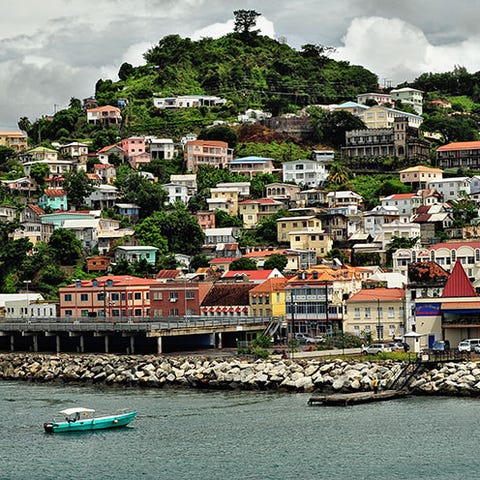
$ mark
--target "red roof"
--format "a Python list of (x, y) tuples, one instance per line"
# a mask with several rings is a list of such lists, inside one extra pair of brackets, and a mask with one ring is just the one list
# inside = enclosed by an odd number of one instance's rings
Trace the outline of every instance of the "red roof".
[(43, 209), (37, 205), (31, 204), (27, 206), (35, 213), (39, 215), (44, 215), (45, 213)]
[(239, 205), (248, 204), (260, 204), (264, 205), (271, 204), (276, 204), (283, 203), (278, 201), (271, 198), (263, 198), (259, 199), (250, 199), (239, 202)]
[(244, 275), (248, 277), (251, 281), (260, 280), (267, 280), (272, 274), (273, 270), (249, 270), (233, 271), (231, 270), (226, 272), (222, 276), (223, 279), (228, 278), (232, 279), (239, 276)]
[(348, 301), (364, 301), (368, 302), (377, 301), (399, 301), (405, 299), (405, 290), (401, 288), (376, 288), (372, 289), (363, 289), (358, 292), (349, 298)]
[(180, 276), (181, 271), (176, 269), (162, 269), (161, 271), (160, 269), (156, 276), (157, 279), (174, 279)]
[(223, 258), (219, 257), (221, 258), (216, 258), (209, 260), (209, 264), (213, 264), (220, 263), (222, 264), (227, 263), (232, 263), (233, 261), (238, 259), (239, 258), (234, 258), (226, 257), (228, 258)]
[(109, 164), (104, 164), (100, 163), (98, 164), (94, 164), (94, 169), (97, 170), (103, 170), (114, 167), (113, 165)]
[(471, 150), (480, 149), (480, 141), (469, 141), (465, 142), (454, 142), (443, 146), (438, 148), (437, 151), (446, 151), (467, 150)]
[(393, 194), (385, 198), (385, 199), (394, 200), (406, 199), (410, 199), (416, 196), (418, 194), (414, 193), (407, 193), (403, 194)]
[(469, 297), (476, 296), (475, 290), (472, 284), (467, 276), (459, 259), (458, 258), (451, 273), (444, 288), (442, 295), (443, 298), (448, 297)]
[(45, 189), (44, 193), (45, 193), (46, 196), (53, 197), (64, 196), (66, 195), (66, 191), (62, 189)]
[(480, 241), (457, 241), (455, 242), (443, 242), (435, 244), (429, 247), (429, 250), (437, 250), (441, 248), (446, 248), (452, 250), (456, 250), (462, 247), (470, 247), (473, 249), (480, 249)]

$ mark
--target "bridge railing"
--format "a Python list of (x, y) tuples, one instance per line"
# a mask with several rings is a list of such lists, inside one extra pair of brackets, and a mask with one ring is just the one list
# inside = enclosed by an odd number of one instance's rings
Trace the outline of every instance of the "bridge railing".
[(266, 325), (271, 321), (271, 317), (214, 317), (191, 316), (187, 317), (133, 317), (129, 318), (111, 317), (98, 317), (94, 318), (88, 317), (59, 317), (46, 319), (34, 318), (0, 319), (0, 331), (27, 331), (31, 332), (52, 331), (140, 331), (148, 332), (154, 330), (192, 329), (211, 327), (226, 327), (246, 325)]

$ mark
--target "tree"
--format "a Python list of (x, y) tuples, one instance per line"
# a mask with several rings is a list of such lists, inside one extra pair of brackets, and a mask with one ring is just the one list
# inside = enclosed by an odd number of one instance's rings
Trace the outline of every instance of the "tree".
[(152, 183), (137, 172), (131, 172), (123, 177), (117, 177), (116, 185), (122, 194), (122, 200), (129, 203), (137, 204), (140, 208), (140, 218), (150, 217), (153, 213), (164, 209), (165, 202), (167, 198), (167, 193), (160, 183)]
[(226, 212), (222, 210), (215, 210), (215, 226), (218, 228), (239, 227), (243, 227), (243, 222), (239, 217), (230, 215)]
[(46, 178), (49, 173), (49, 166), (45, 164), (38, 163), (34, 163), (31, 167), (30, 172), (30, 176), (36, 183), (39, 189), (43, 192), (46, 186)]
[(165, 239), (168, 243), (168, 249), (162, 248), (161, 253), (183, 253), (189, 255), (197, 254), (203, 244), (204, 238), (204, 234), (195, 217), (193, 217), (184, 204), (179, 203), (174, 206), (173, 210), (167, 211), (158, 211), (154, 213), (137, 226), (136, 233), (139, 238), (145, 244), (149, 244), (157, 239)]
[(162, 234), (162, 230), (160, 224), (159, 215), (154, 215), (144, 219), (142, 222), (136, 225), (135, 232), (137, 237), (142, 245), (147, 245), (155, 247), (159, 249), (158, 254), (161, 255), (168, 252), (168, 241)]
[(93, 187), (85, 172), (81, 171), (76, 173), (70, 174), (65, 174), (65, 179), (63, 185), (63, 187), (67, 193), (67, 196), (69, 204), (75, 206), (77, 209), (83, 205), (85, 198), (93, 191)]
[(128, 77), (134, 73), (134, 68), (130, 63), (126, 62), (124, 62), (121, 66), (118, 73), (118, 76), (120, 80), (125, 81)]
[(201, 130), (198, 136), (198, 140), (210, 140), (223, 141), (227, 143), (230, 148), (235, 148), (237, 144), (238, 140), (238, 135), (231, 128), (226, 125), (220, 125)]
[(453, 227), (462, 227), (467, 225), (471, 225), (473, 220), (478, 218), (478, 207), (475, 201), (470, 199), (464, 193), (461, 198), (450, 202), (452, 206), (453, 214)]
[(190, 261), (190, 269), (194, 271), (195, 271), (199, 268), (206, 268), (210, 266), (209, 261), (205, 254), (197, 254), (192, 257)]
[(234, 27), (234, 31), (245, 37), (247, 37), (253, 34), (257, 34), (260, 30), (252, 30), (256, 25), (257, 17), (262, 15), (254, 10), (243, 10), (237, 10), (233, 12), (235, 19)]
[(288, 260), (286, 256), (281, 254), (273, 254), (265, 261), (264, 265), (264, 269), (267, 270), (278, 269), (281, 273), (284, 270), (288, 263)]
[(74, 265), (80, 257), (82, 253), (82, 243), (76, 237), (74, 233), (68, 230), (62, 228), (54, 230), (49, 240), (48, 245), (52, 258), (57, 261), (61, 265)]
[(21, 117), (17, 125), (18, 125), (19, 129), (23, 131), (28, 133), (32, 125), (28, 117)]
[(257, 270), (257, 264), (252, 260), (248, 258), (243, 257), (233, 261), (230, 265), (229, 270), (233, 271), (250, 270)]
[(350, 170), (346, 167), (338, 162), (335, 162), (330, 165), (328, 177), (328, 183), (332, 185), (337, 188), (347, 185), (351, 176)]

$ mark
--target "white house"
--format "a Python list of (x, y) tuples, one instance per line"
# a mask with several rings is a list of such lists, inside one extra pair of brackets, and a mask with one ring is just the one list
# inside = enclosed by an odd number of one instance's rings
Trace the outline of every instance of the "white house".
[(173, 159), (175, 155), (175, 147), (174, 143), (172, 139), (151, 137), (146, 137), (146, 148), (150, 155), (152, 160), (161, 159)]
[(422, 205), (422, 197), (415, 193), (409, 193), (407, 194), (393, 194), (389, 196), (379, 199), (381, 200), (381, 205), (385, 207), (397, 207), (399, 211), (400, 219), (401, 222), (408, 223), (411, 221), (411, 217), (415, 214), (417, 209)]
[(374, 238), (379, 235), (383, 235), (383, 229), (385, 225), (399, 219), (399, 211), (397, 207), (391, 206), (376, 206), (371, 210), (363, 213), (363, 217), (364, 231)]
[(328, 176), (328, 172), (324, 164), (313, 160), (300, 159), (298, 160), (283, 163), (282, 167), (283, 171), (283, 182), (295, 182), (296, 184), (303, 185), (310, 187), (317, 187), (327, 180)]
[(208, 107), (223, 106), (228, 100), (215, 96), (201, 95), (182, 95), (184, 96), (168, 97), (154, 97), (153, 102), (154, 106), (159, 109), (173, 109), (192, 108), (196, 108), (204, 106)]
[(187, 204), (190, 197), (188, 193), (188, 187), (185, 185), (177, 183), (168, 183), (161, 186), (166, 190), (168, 197), (166, 204), (174, 205), (177, 202), (182, 202)]
[(447, 202), (451, 200), (457, 200), (462, 197), (462, 193), (468, 196), (471, 192), (471, 179), (468, 177), (456, 177), (454, 178), (445, 178), (432, 181), (428, 183), (428, 187), (435, 190), (443, 196), (443, 201)]

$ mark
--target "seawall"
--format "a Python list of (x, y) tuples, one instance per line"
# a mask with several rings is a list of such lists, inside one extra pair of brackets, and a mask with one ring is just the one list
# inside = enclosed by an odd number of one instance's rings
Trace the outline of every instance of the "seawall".
[[(196, 388), (315, 392), (350, 392), (371, 390), (373, 379), (378, 377), (381, 385), (388, 387), (390, 382), (401, 372), (406, 364), (390, 360), (374, 361), (300, 359), (295, 361), (287, 360), (255, 360), (236, 357), (225, 358), (203, 357), (180, 357), (96, 355), (75, 355), (62, 354), (56, 355), (24, 353), (0, 353), (0, 379), (46, 382), (79, 383), (158, 388)], [(411, 380), (410, 387), (414, 394), (480, 396), (480, 364), (473, 362), (444, 363), (418, 374)]]

